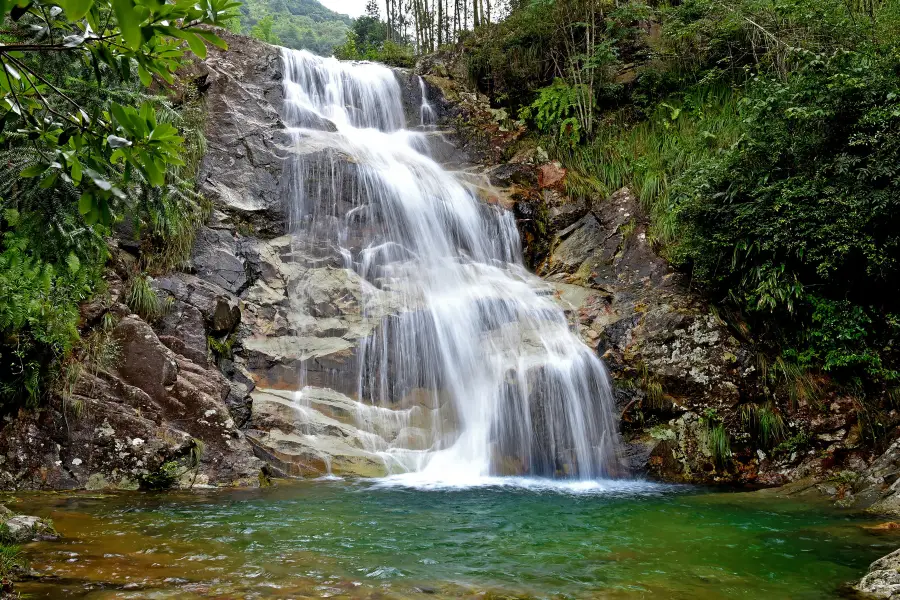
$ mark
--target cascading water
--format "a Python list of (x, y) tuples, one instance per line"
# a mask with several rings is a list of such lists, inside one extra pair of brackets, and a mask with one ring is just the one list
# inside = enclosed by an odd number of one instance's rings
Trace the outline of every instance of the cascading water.
[(426, 84), (421, 75), (418, 79), (421, 97), (420, 118), (421, 126), (424, 127), (435, 125), (436, 117), (435, 112), (428, 99), (428, 93)]
[[(369, 432), (366, 449), (383, 457), (392, 472), (410, 472), (424, 480), (465, 482), (489, 475), (521, 474), (546, 477), (593, 478), (619, 474), (617, 431), (610, 385), (601, 361), (569, 329), (563, 312), (552, 299), (552, 289), (522, 266), (519, 235), (511, 212), (480, 201), (467, 180), (444, 169), (428, 155), (428, 133), (407, 130), (401, 88), (392, 70), (376, 64), (339, 62), (299, 51), (283, 50), (285, 117), (297, 156), (287, 170), (291, 225), (297, 242), (308, 254), (339, 256), (343, 267), (357, 274), (362, 287), (364, 316), (381, 321), (374, 334), (362, 340), (359, 352), (359, 427)], [(434, 117), (422, 79), (421, 124)]]

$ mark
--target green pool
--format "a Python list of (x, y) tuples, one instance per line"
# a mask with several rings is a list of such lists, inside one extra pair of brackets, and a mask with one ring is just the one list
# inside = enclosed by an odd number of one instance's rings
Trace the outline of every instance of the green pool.
[(462, 489), (409, 488), (397, 482), (322, 480), (284, 484), (261, 490), (152, 494), (19, 495), (9, 501), (15, 510), (52, 518), (64, 537), (62, 541), (31, 544), (24, 549), (41, 579), (21, 584), (18, 589), (31, 598), (429, 598), (778, 598), (807, 599), (836, 598), (843, 583), (860, 577), (872, 560), (898, 547), (900, 540), (888, 534), (876, 535), (863, 527), (871, 522), (827, 507), (746, 493), (714, 493), (696, 488), (615, 482), (558, 486), (535, 481), (486, 481), (480, 486)]

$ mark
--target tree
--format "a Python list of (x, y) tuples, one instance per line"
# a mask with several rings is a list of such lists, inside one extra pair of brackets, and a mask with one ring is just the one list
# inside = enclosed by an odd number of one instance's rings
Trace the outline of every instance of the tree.
[(365, 54), (371, 49), (379, 49), (387, 39), (387, 31), (386, 24), (380, 20), (378, 8), (374, 2), (370, 2), (370, 6), (366, 10), (372, 9), (374, 14), (367, 14), (357, 19), (354, 25), (353, 30), (356, 45), (361, 53)]
[(82, 190), (78, 206), (87, 224), (112, 223), (115, 204), (126, 200), (125, 190), (137, 174), (151, 185), (163, 185), (166, 165), (178, 164), (181, 139), (171, 124), (159, 122), (151, 105), (133, 107), (111, 102), (100, 109), (88, 109), (65, 92), (60, 83), (54, 83), (43, 58), (52, 55), (54, 59), (85, 65), (94, 75), (97, 86), (104, 85), (101, 64), (130, 79), (135, 70), (144, 86), (150, 86), (155, 76), (170, 85), (187, 49), (204, 59), (208, 42), (225, 49), (225, 42), (201, 25), (219, 25), (233, 16), (238, 3), (231, 0), (178, 0), (172, 3), (158, 3), (152, 0), (58, 0), (54, 1), (0, 0), (0, 14), (16, 23), (25, 20), (32, 25), (11, 42), (0, 46), (0, 106), (7, 109), (0, 114), (0, 137), (4, 127), (24, 132), (42, 152), (43, 160), (22, 173), (22, 177), (39, 179), (40, 186), (51, 187), (59, 178)]
[(251, 33), (253, 37), (271, 44), (278, 45), (282, 44), (280, 37), (272, 31), (274, 23), (273, 15), (267, 15), (262, 19), (252, 28)]
[[(79, 304), (94, 295), (109, 253), (105, 238), (126, 215), (164, 241), (170, 258), (191, 245), (196, 224), (205, 212), (193, 189), (192, 172), (202, 154), (201, 119), (186, 121), (191, 95), (175, 82), (175, 72), (184, 65), (188, 51), (204, 58), (208, 42), (225, 49), (225, 43), (204, 25), (221, 25), (234, 17), (237, 3), (226, 0), (178, 0), (167, 4), (148, 0), (0, 0), (0, 153), (4, 167), (0, 175), (0, 410), (38, 402), (49, 385), (63, 380), (64, 366), (79, 345)], [(149, 89), (152, 84), (157, 89), (180, 88), (180, 111)]]

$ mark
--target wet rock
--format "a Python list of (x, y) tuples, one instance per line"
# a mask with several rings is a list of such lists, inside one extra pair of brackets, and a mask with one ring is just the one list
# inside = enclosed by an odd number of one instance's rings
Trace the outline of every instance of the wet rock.
[(3, 529), (2, 536), (8, 543), (17, 544), (21, 544), (34, 541), (49, 541), (58, 539), (59, 535), (50, 523), (34, 516), (17, 515), (6, 519), (3, 523)]
[(243, 260), (238, 256), (238, 241), (233, 233), (226, 230), (204, 228), (198, 233), (193, 253), (192, 260), (193, 266), (198, 276), (203, 279), (233, 293), (240, 293), (248, 283), (248, 279)]
[(867, 574), (854, 586), (854, 590), (862, 594), (867, 598), (876, 598), (881, 599), (900, 598), (900, 550), (897, 550), (873, 562), (870, 566)]
[(344, 412), (344, 422), (328, 415), (313, 404), (295, 401), (294, 394), (274, 391), (258, 390), (253, 394), (252, 421), (247, 435), (259, 456), (286, 474), (293, 476), (310, 476), (330, 473), (363, 476), (381, 476), (387, 473), (383, 460), (364, 449), (364, 435), (354, 426), (346, 422), (355, 403), (348, 398), (326, 391), (332, 405), (336, 400), (344, 406), (338, 410)]

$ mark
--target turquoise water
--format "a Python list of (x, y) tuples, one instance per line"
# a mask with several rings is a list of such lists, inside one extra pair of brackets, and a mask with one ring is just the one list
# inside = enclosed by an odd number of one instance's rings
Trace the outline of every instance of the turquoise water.
[(34, 568), (48, 578), (19, 587), (34, 598), (410, 598), (414, 597), (545, 598), (837, 598), (841, 584), (860, 577), (872, 560), (896, 548), (900, 539), (874, 535), (862, 527), (871, 522), (831, 508), (752, 494), (712, 493), (694, 488), (634, 483), (606, 483), (553, 487), (536, 482), (462, 489), (413, 489), (390, 482), (317, 481), (282, 485), (271, 489), (203, 493), (19, 496), (13, 508), (51, 517), (64, 537), (63, 541), (32, 544), (25, 548)]

